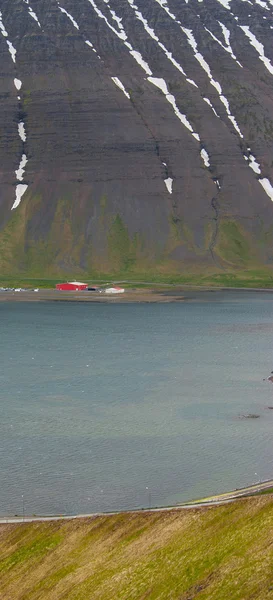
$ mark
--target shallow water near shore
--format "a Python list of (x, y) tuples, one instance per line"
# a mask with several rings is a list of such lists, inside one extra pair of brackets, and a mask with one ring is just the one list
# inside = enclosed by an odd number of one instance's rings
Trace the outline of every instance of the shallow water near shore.
[[(273, 477), (272, 445), (273, 433), (273, 411), (266, 408), (273, 405), (273, 385), (265, 380), (273, 369), (273, 294), (257, 292), (187, 292), (185, 302), (160, 304), (106, 304), (51, 302), (27, 303), (0, 303), (1, 359), (0, 392), (0, 514), (26, 514), (82, 513), (167, 505), (246, 485), (258, 480)], [(248, 414), (259, 414), (259, 419), (239, 418)]]

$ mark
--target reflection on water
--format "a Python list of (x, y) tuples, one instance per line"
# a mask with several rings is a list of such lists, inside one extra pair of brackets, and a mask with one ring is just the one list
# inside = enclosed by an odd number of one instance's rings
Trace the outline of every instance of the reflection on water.
[[(148, 505), (150, 495), (153, 506), (173, 503), (250, 483), (259, 478), (273, 477), (272, 457), (273, 411), (266, 408), (273, 403), (271, 383), (265, 380), (273, 369), (272, 345), (273, 299), (272, 294), (215, 292), (196, 295), (185, 303), (146, 305), (136, 304), (18, 303), (0, 304), (1, 331), (0, 416), (0, 476), (1, 482), (0, 513), (22, 513), (21, 498), (23, 493), (27, 513), (91, 512)], [(260, 419), (239, 419), (242, 414), (260, 414)]]

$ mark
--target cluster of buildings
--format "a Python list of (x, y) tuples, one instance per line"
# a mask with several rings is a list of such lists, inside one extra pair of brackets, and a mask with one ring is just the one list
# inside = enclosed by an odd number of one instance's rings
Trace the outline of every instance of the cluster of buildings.
[(114, 286), (103, 288), (96, 286), (91, 286), (85, 283), (74, 281), (72, 282), (68, 282), (60, 283), (56, 284), (56, 289), (60, 291), (89, 291), (108, 294), (117, 294), (124, 293), (125, 289), (117, 286)]

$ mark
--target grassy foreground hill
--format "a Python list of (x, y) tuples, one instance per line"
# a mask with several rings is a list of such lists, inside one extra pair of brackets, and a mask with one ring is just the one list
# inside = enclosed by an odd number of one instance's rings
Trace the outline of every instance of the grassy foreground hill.
[(146, 599), (177, 600), (265, 600), (273, 597), (273, 500), (271, 495), (240, 500), (228, 505), (210, 508), (142, 513), (130, 513), (67, 521), (15, 524), (0, 525), (0, 600), (66, 600), (142, 600)]

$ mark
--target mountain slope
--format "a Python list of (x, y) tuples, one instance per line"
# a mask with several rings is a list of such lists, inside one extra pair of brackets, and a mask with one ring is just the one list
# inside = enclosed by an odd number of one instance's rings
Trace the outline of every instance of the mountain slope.
[(0, 0), (1, 105), (0, 128), (0, 272), (5, 273), (21, 271), (31, 274), (70, 272), (174, 272), (257, 268), (272, 265), (273, 197), (273, 0), (12, 0)]

